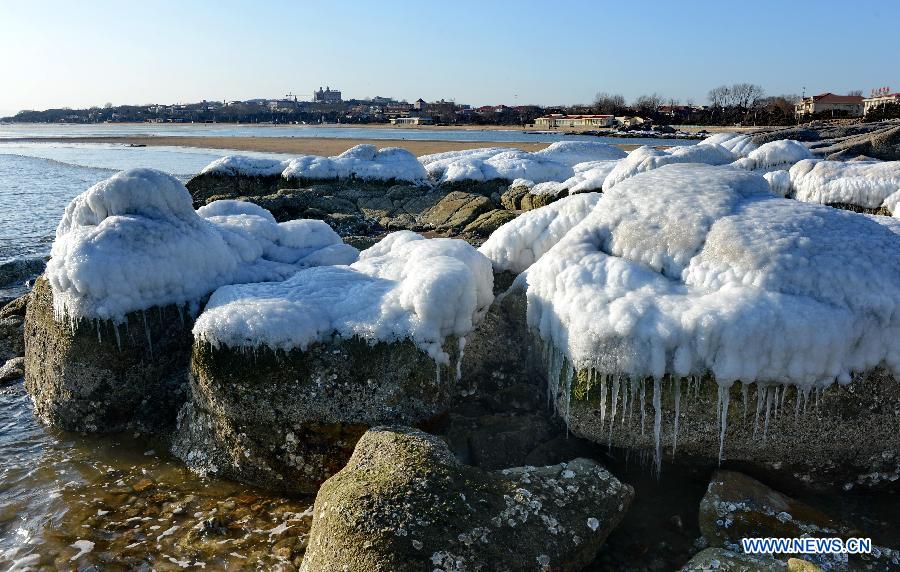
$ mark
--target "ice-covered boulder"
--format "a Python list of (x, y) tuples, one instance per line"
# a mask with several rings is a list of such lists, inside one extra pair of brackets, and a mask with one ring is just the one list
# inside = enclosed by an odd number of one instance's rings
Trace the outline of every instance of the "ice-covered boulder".
[(750, 153), (745, 157), (734, 162), (732, 166), (751, 171), (766, 171), (787, 169), (799, 161), (812, 158), (813, 156), (809, 149), (803, 144), (793, 140), (776, 140), (762, 145)]
[[(805, 160), (797, 163), (789, 171), (793, 197), (800, 201), (823, 204), (878, 214), (891, 214), (890, 206), (885, 204), (888, 197), (900, 190), (900, 161), (883, 162), (875, 161), (827, 161)], [(880, 210), (883, 206), (887, 206), (888, 212)]]
[(410, 232), (397, 232), (361, 253), (359, 261), (349, 266), (322, 267), (301, 271), (285, 282), (229, 286), (218, 289), (194, 326), (195, 341), (191, 381), (191, 401), (182, 413), (175, 451), (194, 469), (277, 489), (309, 492), (342, 465), (364, 428), (379, 423), (421, 424), (446, 411), (457, 378), (466, 337), (485, 314), (493, 298), (490, 261), (465, 242), (451, 239), (427, 239)]
[(600, 199), (600, 193), (589, 193), (564, 198), (551, 204), (528, 212), (499, 228), (478, 250), (490, 260), (496, 272), (510, 272), (518, 274), (525, 270), (551, 248), (592, 211)]
[(345, 179), (359, 179), (365, 181), (424, 183), (427, 177), (425, 169), (412, 153), (403, 148), (391, 147), (378, 150), (375, 145), (361, 143), (334, 157), (324, 157), (311, 155), (303, 156), (290, 160), (282, 173), (282, 177), (288, 181), (310, 182), (316, 180)]
[(618, 162), (605, 178), (602, 187), (604, 191), (612, 188), (619, 183), (640, 173), (652, 170), (668, 164), (681, 163), (699, 163), (713, 165), (722, 165), (734, 162), (737, 158), (736, 154), (720, 145), (704, 141), (700, 144), (688, 146), (683, 146), (665, 150), (644, 146), (634, 150), (624, 159)]
[(522, 179), (538, 183), (553, 181), (565, 181), (574, 175), (574, 165), (590, 161), (600, 161), (615, 160), (625, 157), (625, 151), (603, 142), (557, 142), (540, 151), (532, 153), (510, 148), (488, 148), (447, 152), (423, 156), (419, 158), (433, 181), (443, 184), (465, 181), (474, 181), (478, 182), (498, 180), (511, 181)]
[[(900, 386), (892, 379), (900, 369), (900, 321), (900, 226), (890, 218), (877, 219), (775, 197), (762, 176), (737, 170), (694, 165), (670, 165), (630, 178), (602, 194), (587, 216), (531, 265), (525, 275), (528, 325), (542, 339), (552, 398), (575, 434), (617, 445), (655, 450), (659, 460), (662, 444), (686, 453), (715, 460), (721, 456), (760, 463), (780, 461), (824, 470), (836, 462), (843, 477), (883, 470), (892, 475), (897, 463), (883, 461), (882, 453), (900, 447), (891, 411), (900, 401)], [(529, 235), (511, 233), (501, 253), (527, 252)], [(807, 413), (796, 418), (783, 414), (765, 425), (776, 405), (781, 409), (788, 393), (790, 407)], [(755, 389), (746, 418), (740, 413), (741, 391), (751, 383)], [(524, 216), (506, 226), (527, 223)], [(811, 405), (818, 394), (820, 409)], [(693, 382), (689, 401), (687, 379)]]
[(746, 157), (760, 145), (754, 142), (754, 136), (751, 134), (742, 134), (730, 132), (724, 132), (711, 135), (702, 141), (702, 143), (720, 145), (733, 153), (738, 157)]
[(191, 348), (190, 327), (203, 302), (214, 289), (226, 284), (283, 279), (305, 267), (353, 262), (358, 254), (321, 221), (296, 221), (278, 224), (266, 210), (252, 204), (229, 201), (216, 202), (194, 212), (188, 191), (177, 179), (155, 170), (137, 169), (116, 174), (72, 200), (58, 226), (44, 278), (37, 289), (26, 319), (26, 385), (43, 420), (70, 429), (101, 431), (117, 430), (132, 424), (152, 425), (152, 419), (171, 420), (171, 407), (181, 389)]
[(445, 570), (495, 571), (540, 570), (576, 571), (589, 564), (612, 529), (619, 524), (633, 497), (633, 491), (592, 460), (582, 458), (559, 465), (486, 471), (460, 464), (441, 439), (412, 429), (375, 427), (361, 438), (347, 466), (323, 484), (316, 498), (309, 542), (301, 570), (312, 572), (337, 572)]

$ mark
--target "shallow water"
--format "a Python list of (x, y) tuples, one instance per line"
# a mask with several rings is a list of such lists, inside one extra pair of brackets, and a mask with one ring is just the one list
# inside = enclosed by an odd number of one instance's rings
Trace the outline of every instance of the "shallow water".
[(45, 428), (35, 420), (22, 383), (0, 389), (0, 562), (2, 569), (83, 569), (93, 565), (102, 570), (141, 569), (167, 570), (201, 566), (207, 569), (264, 569), (291, 568), (301, 560), (311, 519), (312, 498), (289, 499), (227, 481), (199, 478), (167, 455), (162, 445), (124, 435), (113, 437), (84, 436)]

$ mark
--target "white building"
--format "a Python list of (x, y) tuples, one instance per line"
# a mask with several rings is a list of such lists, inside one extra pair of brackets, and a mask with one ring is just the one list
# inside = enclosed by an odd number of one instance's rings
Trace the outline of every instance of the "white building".
[(889, 88), (881, 88), (873, 91), (871, 95), (863, 100), (864, 108), (864, 114), (868, 114), (872, 110), (892, 104), (900, 104), (900, 92), (890, 93)]
[(536, 118), (534, 124), (536, 128), (577, 128), (600, 127), (610, 127), (614, 125), (615, 119), (613, 115), (576, 115), (552, 114), (552, 115)]
[(429, 125), (433, 123), (432, 117), (414, 116), (408, 116), (406, 117), (398, 117), (390, 119), (390, 123), (396, 125)]

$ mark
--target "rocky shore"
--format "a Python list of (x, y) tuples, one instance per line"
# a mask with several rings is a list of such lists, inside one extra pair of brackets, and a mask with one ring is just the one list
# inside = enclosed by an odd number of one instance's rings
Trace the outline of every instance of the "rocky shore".
[[(896, 505), (900, 485), (900, 350), (896, 339), (900, 281), (900, 124), (858, 126), (813, 125), (751, 135), (719, 134), (694, 147), (626, 153), (604, 144), (563, 143), (535, 153), (498, 149), (451, 152), (418, 158), (401, 151), (361, 147), (333, 157), (303, 157), (287, 162), (229, 158), (211, 165), (184, 186), (157, 173), (130, 172), (100, 184), (73, 202), (57, 234), (52, 260), (30, 294), (0, 306), (0, 382), (24, 379), (40, 421), (62, 429), (92, 433), (137, 432), (158, 436), (190, 469), (290, 495), (317, 494), (307, 536), (292, 542), (279, 566), (304, 570), (666, 570), (895, 569), (900, 566), (899, 540), (886, 523), (862, 510), (835, 514), (794, 497), (854, 495)], [(801, 536), (871, 536), (879, 549), (864, 557), (747, 556), (740, 551), (740, 537)], [(662, 520), (641, 498), (651, 488), (679, 506)], [(672, 535), (668, 545), (635, 539), (647, 518)], [(625, 459), (656, 483), (634, 486)], [(132, 273), (151, 264), (153, 271), (137, 281), (118, 266), (126, 257)], [(707, 492), (690, 496), (676, 488), (686, 482)]]

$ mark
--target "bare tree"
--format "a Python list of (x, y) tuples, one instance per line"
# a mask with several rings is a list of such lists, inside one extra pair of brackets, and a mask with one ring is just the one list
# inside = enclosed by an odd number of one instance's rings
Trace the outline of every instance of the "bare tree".
[(724, 107), (730, 103), (730, 87), (723, 85), (711, 89), (708, 93), (708, 100), (713, 107)]
[(105, 108), (103, 109), (111, 109), (113, 106), (114, 105), (110, 102), (106, 102), (103, 107)]
[(625, 107), (625, 98), (620, 94), (610, 94), (606, 92), (598, 92), (595, 97), (593, 104), (597, 111), (601, 113), (614, 114)]
[(656, 93), (648, 95), (642, 95), (635, 99), (633, 106), (638, 109), (643, 110), (656, 111), (661, 105), (663, 98)]

